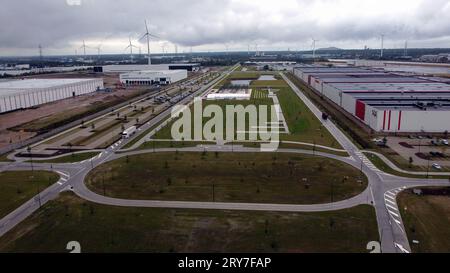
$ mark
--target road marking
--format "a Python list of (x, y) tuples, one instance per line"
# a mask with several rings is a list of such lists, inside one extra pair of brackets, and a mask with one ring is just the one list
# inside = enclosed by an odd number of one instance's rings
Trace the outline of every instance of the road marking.
[(396, 203), (395, 202), (385, 198), (385, 201), (390, 203), (394, 205), (396, 205)]
[(388, 195), (385, 195), (385, 197), (390, 199), (394, 201), (395, 202), (396, 201), (395, 197), (392, 197)]
[(391, 205), (387, 204), (386, 205), (386, 206), (396, 211), (397, 211), (399, 210), (395, 207)]
[(405, 247), (397, 243), (395, 243), (395, 247), (399, 248), (403, 253), (410, 253), (408, 250), (404, 248)]
[[(389, 210), (388, 211), (389, 213), (397, 217), (398, 217), (400, 216), (396, 213)], [(395, 219), (394, 218), (394, 220), (395, 220)]]

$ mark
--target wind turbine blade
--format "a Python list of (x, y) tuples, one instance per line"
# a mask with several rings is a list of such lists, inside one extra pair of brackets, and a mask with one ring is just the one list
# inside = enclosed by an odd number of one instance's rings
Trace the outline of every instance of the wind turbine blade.
[(147, 33), (143, 35), (138, 41), (140, 41), (144, 39), (147, 35), (150, 35)]
[(146, 33), (147, 34), (149, 34), (148, 25), (147, 26), (147, 22), (145, 19)]

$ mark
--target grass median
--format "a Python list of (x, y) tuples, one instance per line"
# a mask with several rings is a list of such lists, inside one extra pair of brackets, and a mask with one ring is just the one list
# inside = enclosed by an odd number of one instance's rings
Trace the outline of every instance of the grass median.
[(412, 190), (402, 192), (398, 197), (398, 201), (408, 238), (413, 252), (418, 253), (449, 253), (450, 251), (450, 220), (450, 188), (421, 188), (421, 195), (414, 194)]
[(82, 252), (118, 253), (129, 252), (148, 252), (165, 253), (176, 252), (187, 253), (198, 252), (221, 253), (298, 253), (313, 252), (356, 253), (367, 252), (366, 246), (369, 241), (379, 241), (374, 208), (367, 206), (359, 206), (354, 208), (332, 212), (301, 213), (210, 210), (172, 209), (132, 208), (99, 205), (82, 200), (71, 193), (65, 193), (58, 199), (50, 202), (12, 230), (0, 238), (0, 252), (53, 252), (68, 252), (65, 247), (69, 241), (77, 241), (81, 244)]
[(0, 172), (0, 219), (7, 215), (37, 194), (38, 193), (58, 181), (59, 176), (51, 172), (39, 171), (8, 171), (4, 172)]
[(126, 157), (107, 163), (96, 168), (87, 176), (86, 183), (92, 191), (112, 197), (128, 199), (155, 200), (234, 202), (265, 203), (298, 204), (316, 204), (333, 202), (350, 198), (364, 191), (367, 186), (367, 178), (356, 169), (344, 163), (330, 159), (314, 156), (283, 154), (253, 153), (222, 153), (202, 152), (194, 153), (173, 152), (169, 153), (147, 154)]

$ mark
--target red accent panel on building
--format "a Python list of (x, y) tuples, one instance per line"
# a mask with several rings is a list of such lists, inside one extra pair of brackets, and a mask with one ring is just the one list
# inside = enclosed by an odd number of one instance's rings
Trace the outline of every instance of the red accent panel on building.
[(388, 127), (388, 131), (392, 130), (391, 129), (391, 116), (392, 112), (393, 111), (389, 110), (389, 116)]
[(402, 115), (402, 111), (400, 111), (399, 114), (398, 129), (399, 132), (401, 129)]
[(386, 128), (386, 110), (384, 111), (383, 126), (383, 132)]
[(362, 101), (357, 100), (356, 102), (356, 106), (355, 115), (359, 118), (364, 121), (365, 120), (365, 116), (366, 106)]

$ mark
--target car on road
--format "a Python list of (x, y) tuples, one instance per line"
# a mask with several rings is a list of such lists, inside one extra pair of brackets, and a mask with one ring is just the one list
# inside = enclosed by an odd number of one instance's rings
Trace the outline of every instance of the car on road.
[(433, 162), (432, 167), (437, 170), (442, 170), (442, 168), (439, 164), (435, 163), (434, 164)]
[(441, 139), (440, 142), (444, 145), (449, 146), (449, 144), (448, 140), (444, 139)]

